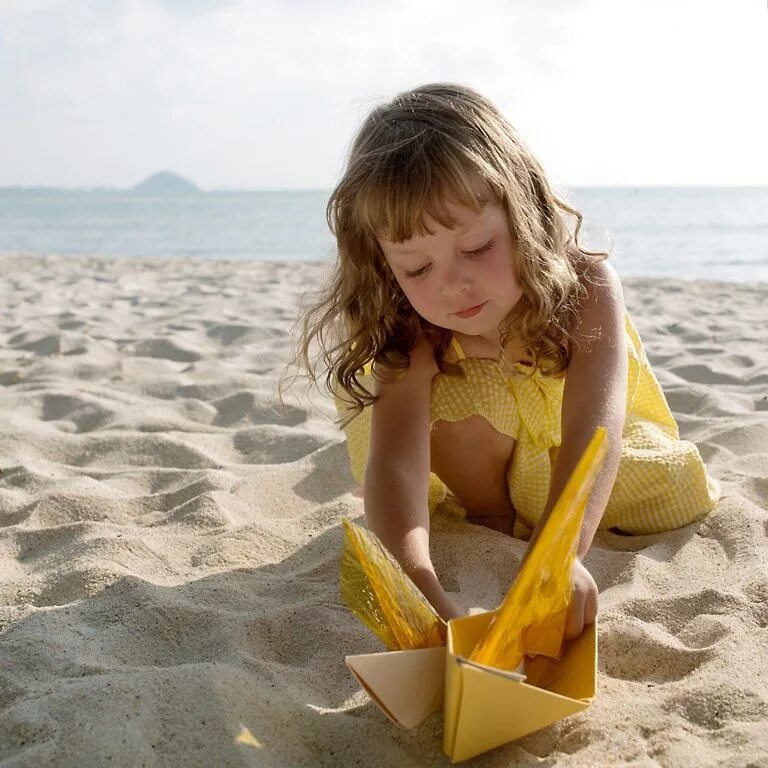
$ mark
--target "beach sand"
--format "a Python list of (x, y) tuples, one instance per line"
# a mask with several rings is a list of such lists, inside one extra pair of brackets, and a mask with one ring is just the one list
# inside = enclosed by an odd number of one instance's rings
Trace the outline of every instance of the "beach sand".
[[(276, 382), (290, 349), (290, 329), (302, 291), (319, 283), (322, 266), (266, 263), (147, 261), (5, 256), (0, 265), (0, 766), (443, 766), (442, 717), (436, 714), (412, 731), (399, 730), (369, 701), (345, 666), (344, 655), (384, 650), (379, 642), (341, 603), (338, 586), (342, 516), (360, 521), (362, 512), (332, 407), (322, 396), (289, 398), (284, 415), (277, 410)], [(600, 533), (585, 561), (600, 587), (599, 692), (590, 709), (472, 761), (475, 766), (768, 766), (768, 286), (629, 278), (625, 283), (626, 301), (685, 438), (696, 442), (725, 495), (704, 521), (667, 534), (632, 538)], [(438, 514), (433, 522), (433, 554), (439, 577), (466, 610), (496, 607), (525, 548), (524, 542)]]

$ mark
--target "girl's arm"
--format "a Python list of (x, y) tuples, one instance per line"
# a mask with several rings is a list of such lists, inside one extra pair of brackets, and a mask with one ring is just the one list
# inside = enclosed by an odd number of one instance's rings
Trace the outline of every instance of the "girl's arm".
[(366, 523), (445, 620), (462, 614), (439, 584), (430, 558), (428, 494), (430, 466), (430, 404), (432, 379), (438, 371), (431, 345), (423, 338), (412, 350), (409, 368), (399, 378), (377, 367), (377, 374), (386, 381), (376, 383), (378, 399), (372, 406), (370, 445), (364, 481), (364, 502)]
[(622, 447), (622, 434), (626, 413), (627, 379), (627, 348), (625, 328), (625, 308), (620, 281), (612, 266), (603, 261), (588, 270), (585, 285), (587, 295), (580, 310), (576, 339), (571, 345), (563, 396), (561, 445), (554, 467), (549, 496), (542, 516), (534, 530), (529, 547), (533, 544), (597, 427), (602, 425), (607, 429), (608, 450), (604, 464), (596, 480), (584, 515), (574, 572), (574, 592), (569, 619), (568, 637), (580, 634), (584, 624), (593, 622), (597, 609), (597, 589), (591, 577), (581, 563), (589, 548), (606, 507), (618, 470)]
[(605, 510), (618, 470), (622, 447), (622, 435), (626, 415), (628, 354), (625, 327), (625, 307), (620, 280), (614, 268), (604, 261), (589, 270), (585, 284), (587, 294), (579, 316), (579, 324), (576, 330), (577, 343), (572, 342), (563, 396), (561, 446), (555, 465), (552, 484), (545, 512), (549, 514), (597, 427), (602, 425), (607, 429), (608, 450), (603, 467), (597, 478), (585, 511), (577, 555), (581, 559), (586, 555)]

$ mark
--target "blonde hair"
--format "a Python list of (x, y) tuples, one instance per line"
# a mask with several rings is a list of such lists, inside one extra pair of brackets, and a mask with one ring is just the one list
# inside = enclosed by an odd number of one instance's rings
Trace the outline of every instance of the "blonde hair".
[[(480, 212), (483, 202), (475, 192), (480, 181), (503, 206), (515, 244), (515, 268), (523, 295), (502, 326), (502, 350), (513, 329), (533, 356), (534, 367), (546, 375), (560, 375), (568, 366), (567, 338), (572, 338), (578, 304), (585, 293), (579, 280), (590, 265), (608, 255), (583, 250), (577, 242), (583, 216), (553, 193), (540, 165), (496, 106), (478, 92), (460, 84), (436, 83), (409, 90), (374, 108), (363, 122), (352, 143), (345, 170), (327, 205), (327, 222), (337, 241), (338, 257), (326, 287), (300, 317), (297, 355), (293, 362), (303, 366), (316, 385), (318, 370), (324, 370), (327, 388), (352, 406), (346, 422), (377, 399), (357, 379), (366, 363), (379, 363), (394, 371), (406, 371), (417, 336), (426, 335), (432, 343), (440, 371), (460, 375), (460, 368), (443, 360), (452, 332), (429, 324), (411, 307), (385, 260), (377, 236), (400, 242), (428, 232), (426, 215), (448, 228), (455, 225), (446, 207), (447, 200)], [(564, 212), (577, 218), (573, 234), (566, 227)]]

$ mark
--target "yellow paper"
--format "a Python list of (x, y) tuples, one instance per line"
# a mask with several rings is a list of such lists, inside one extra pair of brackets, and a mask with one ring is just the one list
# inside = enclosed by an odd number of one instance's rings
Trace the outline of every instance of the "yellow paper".
[(501, 670), (513, 671), (520, 663), (526, 653), (558, 657), (561, 651), (567, 610), (571, 595), (571, 573), (578, 545), (580, 529), (589, 494), (602, 465), (607, 448), (606, 430), (600, 426), (593, 437), (555, 505), (551, 514), (490, 626), (469, 657), (471, 661)]
[(343, 523), (345, 534), (340, 581), (342, 597), (352, 612), (384, 642), (390, 650), (405, 650), (440, 646), (444, 644), (445, 624), (415, 585), (374, 534), (344, 519)]
[(560, 659), (541, 657), (525, 660), (525, 677), (478, 665), (467, 658), (498, 612), (491, 612), (452, 620), (448, 628), (444, 709), (444, 751), (453, 762), (462, 761), (519, 738), (588, 707), (595, 694), (596, 674), (596, 625), (590, 625), (576, 638), (566, 643)]
[(372, 699), (393, 722), (406, 729), (414, 727), (443, 706), (445, 678), (445, 646), (429, 648), (347, 656), (345, 660), (349, 668)]
[[(605, 429), (599, 429), (587, 448), (501, 607), (496, 611), (454, 619), (447, 625), (447, 647), (346, 657), (349, 666), (376, 703), (399, 725), (412, 728), (440, 706), (441, 698), (444, 706), (444, 750), (453, 762), (465, 760), (520, 737), (588, 707), (596, 691), (597, 625), (586, 626), (580, 636), (563, 645), (564, 624), (570, 593), (570, 577), (585, 505), (607, 449)], [(391, 648), (426, 648), (440, 645), (446, 627), (420, 592), (373, 535), (345, 521), (345, 549), (342, 562), (342, 592), (349, 607)], [(539, 654), (525, 657), (524, 676), (513, 672), (525, 654)], [(415, 644), (426, 637), (426, 645)]]

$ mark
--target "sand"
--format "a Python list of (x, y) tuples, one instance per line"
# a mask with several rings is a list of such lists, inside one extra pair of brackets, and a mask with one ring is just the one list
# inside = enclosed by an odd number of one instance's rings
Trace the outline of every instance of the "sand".
[[(276, 381), (290, 347), (289, 331), (301, 293), (320, 279), (321, 266), (6, 256), (0, 261), (0, 766), (445, 766), (439, 714), (412, 731), (399, 730), (368, 700), (344, 665), (344, 654), (382, 651), (379, 641), (346, 610), (337, 591), (342, 516), (360, 520), (362, 511), (330, 404), (320, 397), (289, 399), (285, 415), (276, 410)], [(714, 512), (701, 522), (664, 535), (631, 538), (599, 533), (586, 561), (600, 588), (599, 693), (591, 709), (474, 760), (476, 766), (768, 766), (768, 286), (632, 278), (624, 282), (628, 305), (685, 437), (696, 442), (725, 493)], [(440, 515), (433, 523), (434, 560), (443, 583), (466, 610), (496, 607), (526, 543)]]

